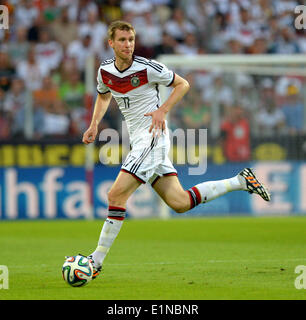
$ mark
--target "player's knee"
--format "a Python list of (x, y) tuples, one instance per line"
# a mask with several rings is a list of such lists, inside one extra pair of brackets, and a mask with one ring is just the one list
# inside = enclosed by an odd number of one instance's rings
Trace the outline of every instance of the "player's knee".
[(112, 201), (114, 198), (114, 194), (112, 190), (111, 190), (107, 192), (107, 195), (108, 203), (112, 203)]
[(107, 194), (108, 202), (109, 204), (114, 205), (115, 205), (122, 202), (122, 195), (120, 190), (114, 189), (110, 189), (112, 190), (109, 190)]

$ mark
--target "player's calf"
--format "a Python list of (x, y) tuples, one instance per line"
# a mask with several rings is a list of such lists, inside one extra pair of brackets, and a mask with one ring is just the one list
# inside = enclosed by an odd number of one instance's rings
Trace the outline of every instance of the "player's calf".
[(186, 191), (184, 195), (182, 198), (181, 196), (179, 200), (172, 201), (168, 203), (168, 206), (172, 208), (176, 213), (183, 213), (191, 209), (190, 201), (187, 193)]

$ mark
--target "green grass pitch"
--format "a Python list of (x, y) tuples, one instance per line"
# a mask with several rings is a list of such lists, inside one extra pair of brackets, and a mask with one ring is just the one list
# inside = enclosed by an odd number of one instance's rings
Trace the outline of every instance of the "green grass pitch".
[(0, 289), (0, 300), (15, 299), (83, 299), (118, 300), (189, 300), (224, 299), (228, 300), (239, 299), (284, 299), (297, 300), (306, 298), (306, 289), (296, 289), (294, 285), (296, 277), (295, 266), (306, 264), (306, 217), (253, 218), (249, 217), (223, 218), (182, 218), (167, 220), (126, 220), (119, 235), (105, 260), (103, 274), (87, 286), (78, 288), (69, 287), (62, 279), (61, 270), (65, 255), (73, 255), (79, 253), (88, 254), (95, 248), (103, 220), (85, 221), (69, 221), (65, 220), (47, 221), (0, 221), (0, 265), (6, 265), (9, 270), (9, 289)]

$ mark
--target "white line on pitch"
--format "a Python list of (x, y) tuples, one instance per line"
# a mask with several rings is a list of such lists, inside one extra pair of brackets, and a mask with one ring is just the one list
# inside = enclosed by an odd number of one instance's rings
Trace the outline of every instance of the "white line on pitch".
[[(201, 263), (230, 263), (242, 263), (263, 262), (272, 262), (281, 263), (299, 261), (306, 261), (306, 258), (294, 258), (292, 259), (277, 260), (275, 259), (265, 259), (261, 260), (255, 259), (247, 259), (227, 260), (212, 260), (202, 261)], [(182, 261), (180, 262), (145, 262), (140, 264), (143, 265), (165, 265), (184, 264), (193, 264), (200, 263), (200, 261)], [(109, 266), (132, 266), (139, 265), (138, 263), (110, 263)]]

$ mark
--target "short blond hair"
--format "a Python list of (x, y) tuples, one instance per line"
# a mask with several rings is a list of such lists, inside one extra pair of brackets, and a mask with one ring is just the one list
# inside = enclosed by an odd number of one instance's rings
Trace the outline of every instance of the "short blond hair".
[(114, 40), (115, 36), (115, 34), (116, 30), (120, 30), (131, 31), (136, 35), (136, 32), (133, 26), (129, 23), (125, 21), (121, 21), (119, 20), (111, 23), (108, 29), (108, 39)]

